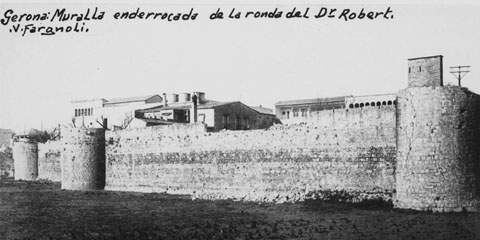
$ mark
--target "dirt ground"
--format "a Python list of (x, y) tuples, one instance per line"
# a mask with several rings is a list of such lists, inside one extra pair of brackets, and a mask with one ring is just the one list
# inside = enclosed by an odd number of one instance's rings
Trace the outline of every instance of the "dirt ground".
[(219, 201), (192, 200), (187, 196), (122, 192), (96, 191), (61, 191), (59, 183), (14, 181), (10, 179), (1, 179), (0, 184), (0, 239), (480, 239), (480, 213), (432, 213), (398, 210), (386, 205), (359, 205), (313, 201), (291, 204), (276, 204), (235, 202), (227, 200)]

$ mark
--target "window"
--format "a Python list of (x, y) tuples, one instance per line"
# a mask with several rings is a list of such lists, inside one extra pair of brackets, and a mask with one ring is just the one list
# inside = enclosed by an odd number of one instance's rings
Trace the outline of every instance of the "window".
[(223, 117), (223, 129), (228, 129), (228, 114), (224, 114)]
[(74, 116), (77, 117), (78, 115), (78, 109), (75, 109), (75, 111)]
[(303, 117), (307, 117), (307, 109), (301, 109), (301, 116)]
[(206, 115), (204, 114), (199, 114), (199, 121), (203, 123), (205, 122)]
[(249, 120), (249, 118), (248, 117), (244, 117), (244, 130), (246, 130), (250, 129)]
[(408, 68), (408, 73), (411, 73), (411, 67)]
[(287, 119), (291, 118), (290, 117), (290, 113), (291, 112), (287, 111)]
[(422, 70), (421, 66), (419, 66), (419, 72), (423, 71)]
[(294, 109), (293, 112), (293, 116), (294, 118), (299, 116), (299, 110), (298, 109)]
[(240, 120), (240, 115), (238, 114), (236, 114), (235, 121), (235, 126), (236, 130), (240, 130), (241, 122), (240, 123), (241, 118)]

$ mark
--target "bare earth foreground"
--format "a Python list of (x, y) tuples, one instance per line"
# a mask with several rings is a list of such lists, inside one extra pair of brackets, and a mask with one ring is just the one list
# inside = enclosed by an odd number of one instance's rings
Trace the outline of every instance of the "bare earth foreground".
[(60, 183), (14, 181), (10, 179), (1, 179), (0, 184), (0, 239), (480, 239), (480, 213), (432, 213), (398, 210), (386, 205), (348, 204), (313, 201), (298, 203), (275, 204), (235, 202), (227, 200), (219, 201), (192, 200), (187, 196), (179, 196), (163, 194), (98, 191), (68, 191), (60, 190)]

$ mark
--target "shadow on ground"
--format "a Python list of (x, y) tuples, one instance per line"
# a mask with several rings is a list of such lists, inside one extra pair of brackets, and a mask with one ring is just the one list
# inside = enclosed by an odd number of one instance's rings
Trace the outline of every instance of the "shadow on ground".
[(480, 213), (428, 213), (393, 209), (390, 204), (371, 202), (367, 204), (353, 204), (312, 201), (298, 203), (272, 204), (267, 203), (237, 202), (227, 200), (215, 201), (193, 200), (188, 196), (180, 196), (164, 194), (98, 191), (70, 191), (60, 190), (60, 184), (48, 182), (26, 182), (3, 178), (0, 182), (0, 239), (480, 239)]

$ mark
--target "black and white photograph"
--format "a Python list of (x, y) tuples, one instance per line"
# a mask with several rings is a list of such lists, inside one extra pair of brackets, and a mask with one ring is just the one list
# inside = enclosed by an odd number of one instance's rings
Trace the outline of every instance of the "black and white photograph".
[(116, 1), (0, 0), (0, 239), (418, 239), (480, 239), (480, 69), (480, 4), (472, 0), (416, 1), (409, 0), (383, 1), (240, 0)]

